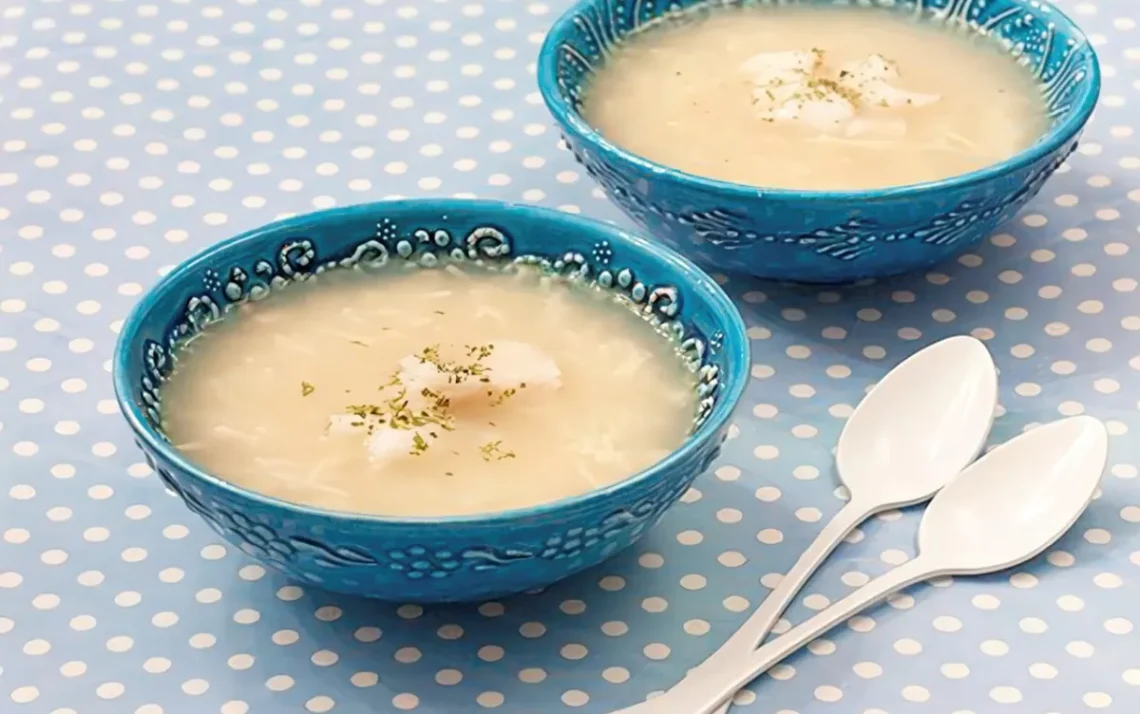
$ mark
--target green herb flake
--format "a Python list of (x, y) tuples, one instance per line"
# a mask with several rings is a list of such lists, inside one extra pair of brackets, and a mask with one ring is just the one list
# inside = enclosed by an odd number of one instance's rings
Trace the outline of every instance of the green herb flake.
[(312, 394), (315, 390), (315, 386), (307, 382), (301, 381), (301, 393), (304, 398)]
[(484, 460), (488, 462), (493, 461), (497, 461), (514, 458), (516, 457), (515, 453), (510, 451), (505, 451), (501, 449), (502, 441), (492, 441), (479, 447), (481, 453)]
[(492, 402), (490, 406), (495, 407), (501, 405), (508, 399), (512, 397), (517, 393), (517, 389), (513, 388), (509, 388), (502, 391), (497, 398)]
[(439, 351), (439, 345), (433, 345), (424, 348), (416, 357), (424, 364), (431, 364), (441, 373), (446, 375), (449, 384), (460, 384), (471, 378), (478, 378), (482, 381), (490, 381), (484, 377), (491, 370), (480, 362), (493, 353), (494, 345), (488, 345), (466, 346), (466, 356), (474, 361), (470, 363), (464, 364), (443, 360)]
[(417, 431), (413, 437), (413, 447), (409, 454), (416, 456), (422, 455), (429, 447), (428, 443)]
[(359, 417), (362, 419), (372, 416), (382, 416), (384, 412), (378, 405), (360, 404), (358, 405), (350, 405), (345, 408), (345, 412)]

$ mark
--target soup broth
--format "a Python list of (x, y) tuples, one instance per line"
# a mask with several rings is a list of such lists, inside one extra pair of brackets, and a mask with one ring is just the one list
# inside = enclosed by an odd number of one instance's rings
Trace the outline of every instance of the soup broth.
[(840, 7), (749, 7), (697, 9), (638, 32), (610, 55), (589, 86), (582, 111), (588, 122), (618, 146), (658, 163), (701, 176), (762, 187), (820, 190), (866, 189), (931, 181), (969, 172), (1014, 156), (1044, 134), (1048, 123), (1042, 92), (1030, 72), (988, 37), (879, 9)]
[(265, 301), (246, 304), (187, 343), (176, 354), (176, 369), (163, 388), (163, 427), (169, 438), (187, 457), (232, 483), (289, 501), (337, 510), (399, 516), (437, 516), (482, 513), (529, 506), (572, 496), (619, 481), (660, 460), (685, 440), (696, 412), (695, 374), (677, 353), (675, 344), (608, 292), (525, 268), (497, 271), (468, 265), (386, 274), (381, 278), (360, 271), (335, 270), (295, 285)]

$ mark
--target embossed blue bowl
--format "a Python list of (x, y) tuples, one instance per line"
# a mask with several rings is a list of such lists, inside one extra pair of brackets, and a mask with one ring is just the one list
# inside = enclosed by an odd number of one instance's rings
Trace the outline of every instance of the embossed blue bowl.
[[(1041, 81), (1052, 124), (1048, 132), (1030, 147), (1010, 159), (973, 172), (943, 180), (882, 189), (849, 191), (806, 191), (747, 186), (704, 178), (654, 163), (613, 145), (585, 121), (579, 111), (592, 72), (604, 66), (607, 53), (631, 33), (658, 18), (710, 0), (582, 0), (555, 22), (541, 50), (537, 71), (540, 90), (576, 159), (626, 214), (651, 234), (706, 267), (795, 282), (838, 283), (902, 273), (936, 264), (988, 235), (1031, 200), (1072, 151), (1095, 106), (1101, 86), (1096, 54), (1079, 27), (1050, 4), (1036, 0), (863, 0), (858, 3), (829, 0), (799, 0), (803, 3), (879, 6), (911, 14), (924, 10), (933, 21), (967, 25), (1000, 39)], [(717, 0), (714, 4), (788, 4), (790, 0)]]
[[(328, 210), (281, 221), (222, 242), (179, 265), (146, 294), (126, 321), (113, 358), (116, 396), (143, 452), (163, 483), (220, 534), (243, 551), (291, 577), (335, 591), (399, 601), (465, 601), (496, 597), (544, 586), (600, 562), (637, 541), (716, 458), (727, 433), (728, 420), (748, 381), (749, 346), (741, 316), (720, 288), (689, 261), (662, 246), (603, 223), (534, 207), (478, 201), (424, 199), (386, 202)], [(327, 270), (408, 262), (430, 267), (444, 259), (489, 263), (536, 262), (549, 270), (591, 281), (625, 295), (650, 319), (671, 332), (698, 373), (699, 406), (689, 438), (663, 461), (616, 484), (575, 497), (530, 508), (463, 517), (395, 518), (328, 511), (285, 502), (238, 487), (196, 465), (174, 449), (162, 432), (159, 413), (163, 383), (171, 373), (178, 344), (246, 301), (257, 300)]]

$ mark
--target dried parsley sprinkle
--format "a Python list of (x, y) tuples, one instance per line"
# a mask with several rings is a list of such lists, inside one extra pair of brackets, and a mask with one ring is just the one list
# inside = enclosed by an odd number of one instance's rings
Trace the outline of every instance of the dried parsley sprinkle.
[(303, 397), (307, 397), (315, 391), (315, 386), (307, 382), (302, 381), (301, 386), (301, 393)]
[(494, 345), (488, 344), (489, 345), (471, 346), (466, 346), (468, 356), (474, 357), (477, 362), (488, 357), (493, 353)]
[(429, 445), (417, 431), (413, 438), (413, 450), (409, 453), (416, 456), (420, 455), (428, 449)]
[(848, 100), (853, 104), (857, 105), (860, 99), (860, 95), (848, 88), (841, 85), (834, 80), (826, 78), (814, 78), (808, 81), (808, 87), (813, 90), (817, 98), (821, 99), (826, 98), (828, 93), (834, 93)]
[(439, 345), (426, 347), (416, 356), (422, 363), (431, 364), (441, 373), (447, 375), (448, 384), (458, 384), (466, 381), (471, 378), (478, 378), (482, 382), (490, 382), (489, 378), (485, 376), (490, 369), (479, 362), (492, 354), (494, 345), (466, 346), (467, 357), (472, 358), (473, 362), (465, 364), (443, 360), (439, 352)]
[(514, 452), (501, 450), (501, 440), (489, 442), (479, 447), (481, 453), (484, 460), (489, 462), (495, 460), (503, 460), (517, 457)]
[[(517, 393), (518, 389), (525, 389), (527, 385), (524, 382), (519, 384), (519, 388), (509, 388), (502, 391), (499, 395), (490, 405), (492, 407), (496, 407), (504, 403), (508, 399), (512, 397)], [(493, 392), (488, 391), (488, 396), (493, 397), (494, 396)]]
[[(412, 408), (407, 389), (397, 371), (379, 390), (393, 389), (392, 396), (378, 404), (346, 405), (345, 412), (358, 418), (350, 422), (353, 426), (366, 426), (370, 435), (383, 424), (392, 429), (414, 430), (411, 455), (421, 455), (429, 449), (433, 440), (439, 439), (440, 431), (455, 431), (455, 417), (451, 412), (451, 399), (443, 393), (427, 387), (421, 388), (419, 395), (429, 401), (425, 408)], [(439, 345), (427, 346), (414, 356), (424, 364), (432, 364), (440, 374), (447, 375), (448, 384), (457, 384), (476, 377), (480, 382), (489, 383), (491, 379), (485, 375), (491, 370), (481, 361), (493, 354), (494, 345), (464, 345), (465, 359), (457, 362), (442, 359)], [(516, 458), (515, 453), (501, 449), (501, 441), (494, 441), (479, 447), (484, 460), (492, 461)], [(523, 382), (516, 387), (506, 389), (496, 395), (495, 390), (488, 390), (486, 395), (492, 399), (491, 406), (498, 406), (528, 386)], [(420, 432), (421, 428), (430, 426), (439, 428)]]

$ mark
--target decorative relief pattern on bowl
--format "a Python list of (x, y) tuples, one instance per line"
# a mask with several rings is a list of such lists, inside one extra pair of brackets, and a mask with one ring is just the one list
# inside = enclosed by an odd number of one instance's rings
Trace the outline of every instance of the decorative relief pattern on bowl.
[[(575, 280), (589, 281), (610, 291), (678, 345), (678, 351), (697, 374), (698, 409), (692, 429), (700, 427), (713, 412), (720, 390), (720, 371), (714, 359), (725, 336), (717, 331), (707, 337), (683, 322), (681, 293), (676, 286), (650, 284), (639, 279), (632, 268), (614, 265), (614, 250), (608, 241), (597, 242), (587, 254), (571, 251), (552, 256), (517, 255), (507, 233), (493, 226), (477, 227), (458, 240), (449, 230), (420, 228), (404, 231), (387, 218), (377, 222), (375, 234), (335, 256), (321, 257), (314, 241), (304, 237), (283, 241), (270, 259), (256, 259), (251, 266), (231, 266), (224, 270), (208, 269), (202, 273), (202, 291), (190, 297), (162, 343), (150, 339), (144, 345), (140, 395), (149, 422), (161, 434), (161, 385), (172, 373), (178, 345), (222, 317), (230, 307), (265, 298), (273, 291), (333, 269), (375, 269), (399, 260), (406, 269), (432, 268), (446, 261), (470, 261), (489, 266), (529, 265)], [(351, 570), (353, 582), (384, 577), (375, 571), (384, 571), (412, 581), (447, 578), (458, 573), (481, 573), (528, 561), (575, 559), (599, 560), (628, 545), (657, 520), (718, 455), (723, 437), (704, 446), (692, 456), (695, 463), (676, 465), (676, 474), (643, 492), (633, 503), (590, 515), (591, 524), (543, 534), (537, 541), (502, 544), (433, 545), (428, 543), (376, 545), (343, 544), (273, 522), (272, 512), (248, 515), (221, 490), (205, 487), (145, 455), (168, 489), (219, 533), (239, 546), (244, 552), (296, 577), (327, 584), (334, 577), (304, 566), (308, 561), (326, 571)], [(354, 539), (356, 534), (341, 534), (342, 539)]]
[(968, 197), (930, 219), (909, 221), (907, 225), (874, 215), (850, 219), (841, 224), (809, 227), (802, 230), (775, 232), (765, 230), (749, 217), (723, 209), (714, 209), (702, 212), (675, 212), (666, 208), (666, 202), (651, 201), (630, 188), (631, 181), (624, 179), (603, 159), (592, 156), (587, 150), (575, 148), (570, 140), (564, 137), (575, 158), (603, 188), (611, 199), (636, 221), (643, 223), (650, 217), (688, 228), (695, 244), (708, 244), (726, 251), (739, 251), (760, 243), (791, 245), (842, 261), (852, 261), (873, 252), (878, 244), (915, 241), (938, 246), (951, 246), (977, 233), (979, 227), (988, 227), (1010, 217), (1037, 194), (1048, 179), (1076, 148), (1075, 141), (1028, 176), (1016, 191), (985, 200)]
[[(1075, 148), (1080, 128), (1038, 162), (957, 186), (932, 186), (922, 193), (892, 200), (888, 192), (859, 201), (822, 194), (807, 205), (808, 192), (780, 192), (779, 197), (760, 188), (751, 196), (694, 181), (679, 173), (661, 171), (628, 159), (586, 128), (580, 117), (563, 117), (556, 111), (567, 147), (613, 201), (634, 220), (665, 241), (712, 267), (752, 272), (761, 277), (833, 282), (875, 276), (935, 263), (985, 236), (1029, 201)], [(929, 16), (932, 21), (968, 27), (996, 38), (1039, 79), (1050, 117), (1056, 125), (1088, 110), (1087, 94), (1096, 89), (1095, 56), (1085, 37), (1058, 29), (1068, 26), (1047, 3), (1024, 3), (1019, 0), (869, 0), (864, 4)], [(710, 4), (707, 0), (599, 0), (580, 4), (566, 29), (556, 30), (549, 43), (554, 54), (552, 76), (539, 77), (545, 92), (559, 95), (578, 114), (588, 86), (589, 75), (603, 64), (615, 44), (642, 27), (695, 6)], [(729, 5), (787, 5), (786, 0), (730, 0)], [(891, 248), (899, 243), (914, 246), (903, 253)], [(827, 4), (827, 0), (799, 0), (803, 4)]]
[[(387, 569), (412, 580), (445, 578), (463, 572), (476, 573), (499, 569), (519, 562), (540, 559), (554, 561), (579, 558), (592, 550), (602, 559), (632, 542), (659, 520), (666, 510), (688, 489), (691, 478), (680, 478), (668, 489), (661, 489), (628, 508), (613, 509), (592, 527), (575, 526), (536, 541), (503, 546), (480, 544), (454, 548), (417, 544), (401, 547), (378, 548), (374, 552), (359, 546), (330, 543), (310, 535), (282, 534), (279, 530), (203, 493), (202, 489), (183, 482), (175, 471), (162, 467), (147, 454), (147, 458), (167, 489), (180, 498), (190, 510), (205, 520), (215, 532), (238, 545), (243, 552), (287, 573), (318, 583), (325, 582), (322, 576), (298, 567), (298, 560), (307, 559), (324, 569)], [(720, 442), (700, 455), (699, 463), (686, 472), (695, 475), (704, 472), (720, 453)]]

